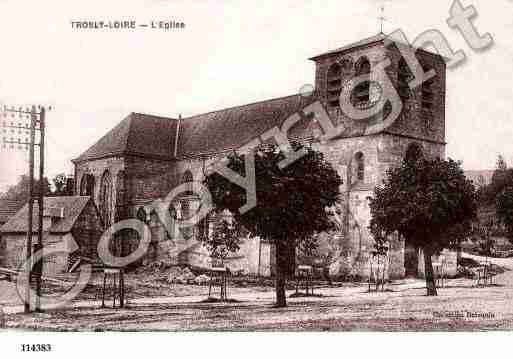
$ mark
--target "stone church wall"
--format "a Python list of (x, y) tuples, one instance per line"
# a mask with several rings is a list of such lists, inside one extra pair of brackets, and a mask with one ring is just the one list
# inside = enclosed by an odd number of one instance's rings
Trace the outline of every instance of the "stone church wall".
[[(374, 135), (339, 139), (324, 143), (313, 143), (312, 147), (323, 152), (327, 160), (332, 164), (344, 181), (341, 190), (342, 213), (341, 226), (349, 227), (348, 235), (340, 236), (340, 252), (330, 271), (335, 276), (349, 276), (366, 278), (370, 270), (371, 252), (375, 244), (369, 232), (370, 211), (367, 198), (373, 194), (374, 186), (382, 182), (387, 169), (400, 163), (409, 144), (414, 143), (420, 144), (427, 156), (444, 156), (444, 145), (431, 142), (415, 140), (407, 137), (388, 134)], [(135, 218), (140, 205), (148, 204), (158, 198), (163, 198), (180, 182), (180, 176), (188, 169), (194, 174), (195, 180), (199, 180), (203, 169), (215, 158), (205, 159), (201, 158), (187, 159), (175, 162), (152, 160), (133, 157), (127, 159), (101, 160), (90, 162), (87, 166), (77, 167), (78, 178), (85, 173), (93, 173), (98, 184), (104, 171), (108, 168), (111, 173), (124, 170), (126, 178), (126, 196), (129, 208), (129, 216)], [(185, 258), (169, 258), (168, 254), (172, 246), (171, 239), (162, 226), (152, 229), (153, 242), (147, 259), (166, 259), (179, 262)], [(241, 250), (242, 256), (234, 256), (231, 261), (233, 266), (252, 274), (258, 273), (258, 248), (255, 247), (257, 240), (246, 243)], [(390, 255), (391, 259), (390, 277), (404, 277), (404, 243), (397, 239), (392, 244)], [(271, 248), (266, 244), (260, 255), (260, 273), (271, 274)], [(192, 264), (200, 266), (205, 265), (208, 259), (203, 250), (187, 252), (187, 260)], [(355, 156), (358, 152), (363, 154), (365, 167), (364, 181), (356, 180), (355, 163)], [(346, 213), (350, 216), (344, 219)]]
[[(333, 92), (333, 87), (328, 90), (328, 72), (335, 63), (342, 65), (343, 80), (356, 75), (357, 64), (365, 57), (369, 60), (371, 69), (382, 61), (388, 59), (390, 64), (385, 71), (390, 80), (389, 85), (398, 88), (400, 52), (395, 47), (387, 48), (378, 42), (352, 48), (337, 54), (331, 54), (316, 58), (315, 93), (328, 107), (328, 111), (336, 126), (342, 124), (346, 129), (342, 138), (323, 143), (312, 143), (312, 147), (323, 152), (345, 182), (341, 187), (339, 231), (333, 235), (340, 241), (336, 247), (336, 261), (331, 265), (330, 273), (335, 276), (347, 276), (367, 278), (370, 270), (374, 241), (369, 231), (370, 211), (367, 198), (373, 194), (374, 187), (381, 184), (389, 168), (399, 165), (410, 143), (418, 143), (427, 157), (445, 157), (445, 65), (441, 57), (422, 51), (418, 52), (419, 61), (428, 68), (433, 68), (438, 75), (430, 86), (433, 94), (430, 105), (425, 104), (422, 87), (411, 90), (408, 96), (403, 98), (403, 111), (394, 123), (378, 134), (364, 136), (366, 127), (365, 123), (352, 120), (343, 114), (328, 95)], [(134, 218), (140, 208), (159, 198), (164, 198), (174, 188), (181, 183), (181, 178), (186, 171), (191, 171), (195, 181), (201, 181), (203, 170), (222, 153), (208, 157), (201, 156), (170, 161), (132, 156), (99, 160), (77, 165), (77, 188), (80, 188), (81, 177), (87, 173), (93, 174), (96, 182), (94, 199), (97, 204), (99, 199), (99, 184), (103, 173), (108, 167), (114, 177), (124, 170), (123, 196), (117, 196), (114, 208), (120, 209), (119, 198), (123, 197), (124, 206), (128, 207), (127, 216)], [(249, 273), (257, 273), (265, 267), (265, 272), (271, 274), (272, 260), (272, 247), (267, 244), (260, 246), (260, 242), (251, 240), (244, 244), (240, 252), (230, 259), (233, 265), (244, 269)], [(148, 258), (161, 258), (167, 256), (172, 247), (173, 234), (168, 233), (152, 219), (152, 248)], [(400, 238), (391, 238), (389, 277), (401, 277), (405, 275), (404, 266), (405, 244)], [(203, 266), (209, 258), (200, 246), (171, 259), (179, 262), (183, 261)], [(363, 157), (364, 169), (364, 179), (358, 179), (358, 159)], [(310, 137), (314, 129), (312, 124), (301, 136)], [(384, 82), (376, 77), (370, 77), (375, 81)], [(114, 190), (118, 191), (120, 187), (116, 182)], [(377, 117), (374, 121), (383, 120)]]

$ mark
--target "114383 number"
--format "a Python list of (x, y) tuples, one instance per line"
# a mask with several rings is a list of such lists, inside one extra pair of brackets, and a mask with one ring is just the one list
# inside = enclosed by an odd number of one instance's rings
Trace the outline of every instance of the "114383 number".
[(52, 351), (52, 347), (51, 344), (22, 344), (21, 347), (21, 351), (24, 352), (48, 352)]

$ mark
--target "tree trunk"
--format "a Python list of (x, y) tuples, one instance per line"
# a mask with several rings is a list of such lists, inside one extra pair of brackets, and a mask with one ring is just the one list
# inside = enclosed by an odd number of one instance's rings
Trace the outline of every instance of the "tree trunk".
[(276, 297), (276, 302), (275, 306), (279, 308), (286, 307), (286, 292), (285, 294), (286, 275), (288, 270), (287, 249), (285, 239), (280, 239), (275, 242), (276, 244), (276, 249), (275, 253), (276, 257), (276, 277), (275, 281)]
[(457, 265), (460, 265), (461, 263), (462, 256), (462, 252), (461, 243), (459, 243), (457, 249)]
[(436, 283), (435, 284), (434, 272), (432, 262), (432, 257), (431, 259), (432, 254), (431, 250), (427, 248), (423, 248), (424, 259), (425, 269), (425, 275), (427, 292), (427, 296), (437, 296)]

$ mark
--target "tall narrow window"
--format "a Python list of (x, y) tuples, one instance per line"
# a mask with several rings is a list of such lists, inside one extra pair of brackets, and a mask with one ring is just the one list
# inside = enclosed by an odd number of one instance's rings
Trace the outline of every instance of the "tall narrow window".
[(138, 220), (144, 223), (147, 223), (147, 215), (145, 210), (144, 207), (140, 207), (137, 212), (136, 216)]
[[(433, 85), (436, 78), (436, 76), (423, 82), (421, 88), (421, 104), (423, 115), (431, 115), (432, 113), (435, 98)], [(426, 64), (422, 64), (425, 74), (433, 68)]]
[(335, 63), (329, 68), (327, 76), (327, 95), (328, 103), (329, 107), (339, 107), (339, 99), (341, 91), (341, 78), (342, 70), (341, 66), (337, 63)]
[(410, 96), (410, 92), (409, 83), (412, 77), (408, 66), (404, 58), (401, 58), (399, 62), (398, 69), (398, 92), (402, 100), (408, 99)]
[[(191, 171), (187, 170), (182, 176), (181, 180), (181, 184), (186, 184), (186, 189), (183, 194), (188, 197), (183, 199), (180, 202), (180, 219), (185, 221), (190, 220), (196, 213), (196, 203), (198, 202), (196, 198), (190, 198), (194, 195), (193, 186), (193, 176)], [(196, 225), (194, 226), (180, 226), (180, 230), (185, 240), (186, 239), (192, 239), (195, 235), (196, 229)]]
[(355, 156), (356, 168), (356, 177), (358, 181), (362, 181), (363, 182), (365, 178), (365, 171), (364, 156), (362, 152), (358, 152)]
[(192, 174), (188, 169), (183, 175), (181, 179), (181, 184), (187, 184), (185, 194), (188, 195), (192, 195), (193, 193), (193, 176)]
[(113, 220), (113, 192), (112, 179), (110, 174), (107, 170), (103, 175), (100, 183), (100, 187), (99, 208), (101, 218), (105, 227), (106, 228), (111, 227)]
[(126, 179), (124, 170), (120, 170), (116, 176), (115, 189), (116, 187), (115, 200), (116, 205), (115, 214), (115, 223), (125, 219), (129, 219), (126, 192), (126, 186), (125, 179)]
[(405, 159), (408, 161), (415, 161), (418, 159), (423, 157), (423, 153), (422, 148), (418, 143), (412, 143), (408, 145), (408, 146), (405, 153)]
[(94, 191), (95, 183), (94, 176), (90, 174), (85, 174), (82, 178), (82, 179), (80, 183), (80, 195), (83, 196), (94, 196)]
[[(357, 102), (365, 102), (369, 101), (370, 95), (370, 81), (365, 81), (356, 86), (354, 94)], [(371, 71), (371, 66), (369, 60), (364, 56), (359, 59), (356, 64), (356, 71), (355, 76), (368, 75)]]

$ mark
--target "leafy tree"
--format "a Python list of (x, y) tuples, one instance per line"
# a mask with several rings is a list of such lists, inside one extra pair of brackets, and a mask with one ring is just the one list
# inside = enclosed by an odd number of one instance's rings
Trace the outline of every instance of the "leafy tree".
[[(211, 258), (219, 261), (224, 267), (226, 259), (230, 253), (234, 253), (238, 251), (242, 242), (243, 230), (239, 224), (232, 219), (225, 216), (221, 213), (218, 217), (222, 218), (213, 218), (212, 222), (214, 226), (213, 231), (207, 236), (203, 238), (203, 242), (210, 252)], [(227, 291), (228, 281), (224, 280), (227, 273), (223, 273), (221, 279), (221, 301), (227, 300)]]
[(480, 191), (480, 198), (483, 203), (493, 205), (496, 201), (498, 195), (508, 186), (513, 184), (513, 169), (508, 167), (502, 155), (499, 155), (496, 164), (496, 168), (493, 174), (490, 184), (481, 188)]
[(212, 258), (218, 259), (224, 262), (229, 254), (237, 252), (240, 248), (241, 240), (241, 230), (238, 224), (225, 218), (221, 218), (213, 221), (214, 227), (211, 234), (203, 240), (210, 253)]
[[(213, 172), (205, 178), (205, 183), (211, 194), (213, 202), (218, 211), (228, 210), (237, 222), (247, 229), (251, 234), (273, 242), (276, 250), (276, 307), (286, 307), (285, 287), (286, 278), (294, 273), (296, 249), (308, 250), (315, 247), (315, 234), (333, 229), (334, 225), (328, 208), (333, 207), (337, 202), (342, 181), (334, 168), (324, 158), (322, 153), (294, 142), (291, 149), (281, 149), (275, 145), (262, 145), (252, 150), (254, 155), (255, 185), (257, 203), (255, 207), (241, 214), (239, 209), (246, 204), (246, 191), (217, 172)], [(227, 157), (227, 167), (244, 177), (248, 175), (245, 170), (245, 162), (247, 155), (233, 153)], [(284, 153), (303, 149), (306, 154), (281, 169), (279, 164), (285, 157)]]
[(491, 256), (494, 243), (492, 237), (495, 225), (493, 220), (489, 219), (490, 220), (481, 221), (475, 226), (474, 230), (475, 234), (474, 237), (478, 237), (480, 249), (480, 253), (485, 255), (487, 257)]
[[(12, 200), (16, 200), (24, 202), (28, 202), (30, 189), (29, 182), (30, 178), (26, 175), (21, 175), (17, 184), (9, 187), (3, 198)], [(51, 188), (47, 178), (45, 176), (43, 179), (43, 187), (44, 195), (46, 196), (51, 194)], [(34, 196), (37, 196), (39, 192), (39, 181), (34, 179)]]
[(452, 160), (444, 160), (439, 158), (431, 160), (423, 157), (419, 149), (406, 155), (399, 167), (387, 171), (387, 177), (382, 187), (375, 187), (374, 196), (370, 201), (371, 217), (370, 228), (377, 242), (386, 242), (387, 236), (396, 232), (403, 236), (405, 240), (423, 249), (424, 254), (427, 295), (437, 295), (433, 271), (431, 256), (438, 253), (444, 248), (449, 248), (457, 245), (458, 238), (454, 238), (451, 234), (456, 226), (465, 231), (470, 231), (470, 221), (476, 216), (477, 206), (477, 197), (474, 186), (464, 175), (459, 163)]
[(67, 194), (68, 192), (67, 183), (67, 179), (66, 174), (62, 173), (57, 175), (52, 179), (52, 181), (55, 189), (53, 193), (53, 195), (58, 196), (63, 196)]
[(340, 259), (340, 255), (342, 248), (340, 244), (342, 242), (341, 237), (342, 235), (338, 229), (327, 232), (317, 233), (314, 240), (315, 246), (316, 247), (306, 251), (300, 251), (297, 255), (297, 260), (302, 264), (322, 267), (323, 272), (322, 274), (325, 280), (330, 284), (332, 283), (330, 273), (330, 268), (333, 263)]
[(513, 238), (513, 185), (509, 185), (504, 188), (496, 197), (496, 212), (498, 220), (504, 225), (505, 229), (506, 235), (511, 241)]
[(496, 166), (497, 171), (506, 171), (508, 167), (506, 162), (501, 154), (499, 154), (497, 159)]

